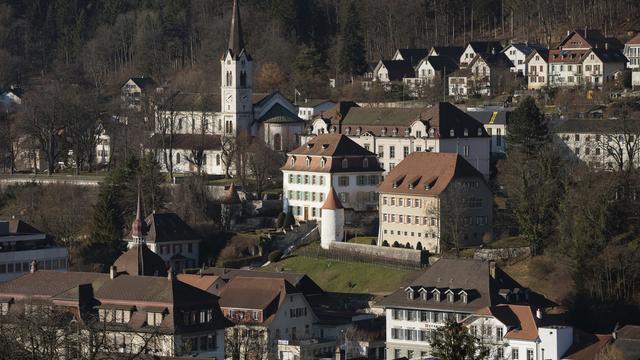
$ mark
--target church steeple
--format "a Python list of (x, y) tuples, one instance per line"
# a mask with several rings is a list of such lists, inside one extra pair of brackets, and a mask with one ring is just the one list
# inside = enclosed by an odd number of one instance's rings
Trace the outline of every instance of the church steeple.
[(146, 237), (147, 233), (147, 226), (146, 222), (144, 218), (141, 188), (140, 181), (138, 184), (138, 194), (137, 203), (136, 218), (132, 224), (131, 237), (139, 242), (139, 243), (144, 242), (144, 238)]
[(235, 59), (239, 58), (240, 54), (244, 51), (246, 52), (243, 37), (238, 1), (234, 0), (233, 5), (233, 12), (231, 21), (231, 25), (229, 37), (228, 48), (232, 55)]

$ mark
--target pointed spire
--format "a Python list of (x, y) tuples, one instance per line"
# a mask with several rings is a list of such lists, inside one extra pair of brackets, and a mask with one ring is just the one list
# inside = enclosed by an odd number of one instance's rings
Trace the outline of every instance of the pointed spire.
[(226, 204), (240, 204), (241, 202), (238, 192), (236, 188), (235, 183), (232, 182), (229, 188), (226, 196), (224, 200), (225, 205)]
[(321, 208), (322, 209), (332, 210), (343, 209), (343, 206), (340, 201), (333, 187), (331, 187), (327, 195), (327, 197)]
[(144, 214), (142, 196), (141, 184), (139, 179), (138, 184), (138, 188), (136, 218), (132, 224), (131, 237), (135, 239), (142, 240), (147, 234), (147, 225), (144, 219)]
[(238, 0), (234, 0), (233, 5), (233, 12), (231, 21), (231, 25), (229, 37), (228, 48), (234, 58), (238, 58), (240, 54), (245, 48), (241, 24), (239, 7), (238, 4)]

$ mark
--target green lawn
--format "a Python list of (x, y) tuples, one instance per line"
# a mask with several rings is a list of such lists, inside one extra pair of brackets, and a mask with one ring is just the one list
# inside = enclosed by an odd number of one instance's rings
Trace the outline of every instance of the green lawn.
[(261, 269), (267, 271), (274, 271), (276, 266), (294, 272), (305, 273), (326, 291), (345, 293), (365, 293), (377, 295), (385, 295), (392, 292), (409, 280), (416, 276), (414, 270), (399, 269), (377, 265), (354, 262), (339, 261), (322, 258), (315, 258), (295, 255)]
[(355, 243), (363, 244), (367, 245), (371, 245), (371, 241), (377, 239), (377, 236), (356, 236), (356, 237), (349, 239), (348, 242)]

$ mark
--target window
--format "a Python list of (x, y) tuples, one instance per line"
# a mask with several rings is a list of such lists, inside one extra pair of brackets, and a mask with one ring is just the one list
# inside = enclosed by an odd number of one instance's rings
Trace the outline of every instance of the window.
[(4, 316), (8, 314), (9, 308), (9, 303), (7, 302), (4, 302), (0, 303), (0, 316)]
[(339, 186), (349, 186), (349, 177), (347, 176), (339, 176), (338, 178), (338, 182)]
[(367, 176), (364, 176), (360, 175), (356, 177), (357, 183), (358, 186), (362, 186), (367, 184)]
[(366, 157), (364, 160), (363, 158), (363, 168), (368, 168), (369, 166), (369, 161)]
[(403, 156), (406, 158), (409, 154), (409, 147), (407, 146), (406, 145), (403, 149)]
[(181, 160), (181, 158), (180, 153), (176, 153), (176, 163), (179, 164)]
[(389, 149), (389, 158), (391, 158), (391, 159), (395, 158), (395, 146), (390, 146)]
[(343, 192), (342, 191), (339, 195), (340, 199), (343, 204), (349, 202), (349, 193)]
[(511, 355), (512, 360), (519, 360), (519, 349), (514, 347), (513, 349), (512, 347), (512, 357)]
[(496, 330), (496, 341), (500, 342), (503, 341), (503, 328), (499, 327), (497, 327)]
[(534, 353), (533, 349), (527, 349), (527, 360), (533, 360), (534, 358)]
[(324, 185), (324, 176), (319, 176), (319, 185)]
[(349, 160), (345, 158), (345, 159), (342, 160), (342, 168), (344, 169), (348, 168), (349, 164), (348, 161)]
[(378, 156), (380, 157), (384, 157), (384, 146), (380, 145), (379, 147), (378, 145)]

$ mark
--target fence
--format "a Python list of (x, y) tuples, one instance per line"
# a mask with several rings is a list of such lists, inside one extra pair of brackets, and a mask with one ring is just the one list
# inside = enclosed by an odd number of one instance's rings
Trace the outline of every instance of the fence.
[(428, 252), (424, 251), (409, 249), (382, 247), (371, 245), (359, 244), (340, 242), (333, 242), (328, 250), (323, 249), (318, 246), (300, 248), (297, 252), (300, 255), (315, 258), (324, 258), (341, 261), (349, 261), (395, 267), (414, 269), (419, 269), (428, 265)]

